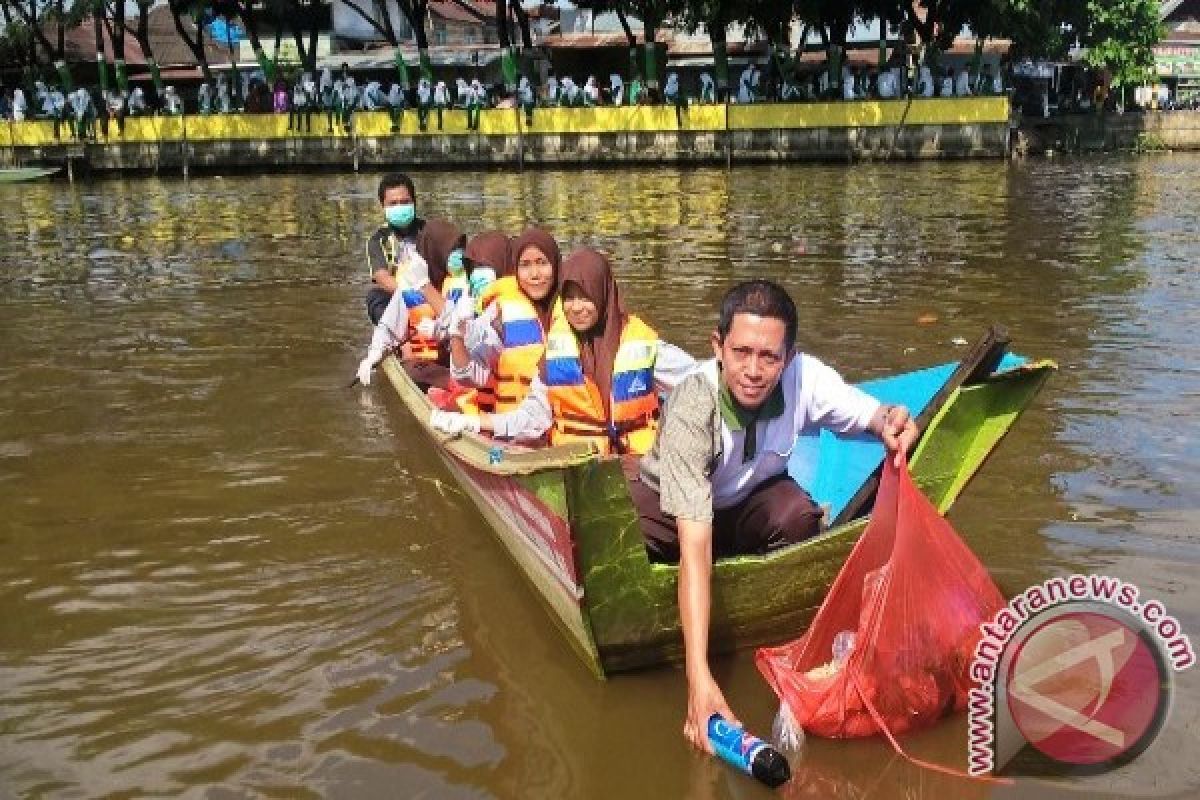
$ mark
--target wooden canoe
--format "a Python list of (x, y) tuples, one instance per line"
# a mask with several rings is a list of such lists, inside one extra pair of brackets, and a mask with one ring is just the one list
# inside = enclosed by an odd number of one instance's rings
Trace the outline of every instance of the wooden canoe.
[[(434, 443), (438, 453), (536, 591), (567, 638), (597, 676), (679, 660), (683, 648), (676, 601), (677, 566), (650, 563), (619, 459), (599, 457), (583, 444), (532, 449), (504, 445), (473, 434), (449, 436), (429, 428), (430, 402), (393, 356), (381, 366), (406, 407)], [(720, 560), (714, 566), (710, 651), (714, 653), (775, 642), (798, 635), (807, 626), (852, 547), (865, 528), (866, 516), (836, 526), (813, 539), (769, 554)], [(930, 419), (909, 464), (916, 482), (943, 515), (1057, 366), (1052, 361), (1030, 362), (1010, 354), (978, 382), (951, 389)], [(871, 437), (840, 437), (825, 432), (799, 440), (789, 470), (834, 519), (883, 461), (883, 447)], [(916, 412), (925, 408), (943, 389), (958, 365), (949, 364), (861, 384), (861, 388), (887, 402), (903, 402)]]
[(61, 167), (49, 167), (45, 168), (35, 167), (21, 167), (19, 168), (0, 168), (0, 183), (8, 183), (29, 181), (52, 175), (60, 171)]

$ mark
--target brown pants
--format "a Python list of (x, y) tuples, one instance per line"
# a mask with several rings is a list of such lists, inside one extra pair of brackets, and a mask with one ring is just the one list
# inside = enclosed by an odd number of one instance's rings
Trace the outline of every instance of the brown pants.
[[(821, 512), (808, 494), (785, 473), (759, 485), (740, 503), (732, 507), (715, 510), (713, 522), (713, 559), (744, 554), (760, 554), (813, 537), (820, 531)], [(662, 513), (659, 494), (634, 475), (629, 477), (630, 493), (637, 510), (648, 553), (652, 561), (675, 563), (679, 561), (679, 540), (675, 517)]]

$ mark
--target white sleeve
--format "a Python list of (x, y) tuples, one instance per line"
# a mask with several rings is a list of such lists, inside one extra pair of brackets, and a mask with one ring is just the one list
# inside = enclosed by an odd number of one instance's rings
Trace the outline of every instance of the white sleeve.
[(403, 298), (402, 290), (398, 290), (393, 293), (388, 305), (374, 329), (368, 355), (373, 360), (380, 360), (387, 349), (403, 342), (407, 336), (408, 328), (408, 310)]
[(503, 343), (492, 325), (498, 312), (497, 306), (493, 303), (479, 315), (467, 323), (467, 331), (463, 341), (468, 350), (469, 360), (465, 365), (457, 366), (451, 361), (450, 372), (453, 379), (459, 382), (478, 387), (486, 386), (499, 359), (503, 348)]
[(796, 371), (797, 381), (797, 396), (804, 397), (807, 390), (807, 417), (809, 422), (839, 433), (858, 433), (866, 430), (880, 405), (878, 401), (861, 390), (846, 383), (837, 372), (814, 357), (802, 354), (796, 357), (801, 359), (801, 368)]
[(528, 393), (518, 408), (511, 412), (491, 415), (493, 431), (497, 437), (520, 439), (539, 439), (548, 431), (553, 423), (552, 411), (549, 404), (547, 388), (539, 376), (534, 377)]
[(671, 392), (684, 377), (692, 372), (697, 362), (695, 358), (689, 353), (680, 348), (660, 339), (657, 345), (657, 352), (654, 370), (654, 378), (655, 386), (658, 391), (667, 393)]

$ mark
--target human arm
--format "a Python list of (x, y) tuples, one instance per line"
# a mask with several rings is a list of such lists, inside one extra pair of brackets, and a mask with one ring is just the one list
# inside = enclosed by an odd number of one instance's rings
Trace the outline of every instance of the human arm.
[(520, 440), (536, 440), (541, 438), (554, 422), (546, 388), (540, 377), (535, 377), (528, 393), (518, 408), (510, 412), (495, 414), (484, 413), (472, 415), (436, 410), (432, 412), (430, 422), (433, 427), (447, 433), (458, 433), (465, 430), (477, 433), (482, 431), (493, 433), (496, 437)]
[(710, 623), (713, 525), (713, 494), (710, 467), (718, 458), (719, 424), (716, 389), (704, 374), (693, 372), (676, 386), (665, 406), (657, 443), (657, 479), (661, 511), (676, 519), (680, 551), (678, 594), (680, 621), (684, 639), (688, 699), (683, 734), (695, 747), (711, 752), (707, 737), (707, 720), (714, 711), (735, 720), (708, 666), (708, 640)]
[(397, 282), (391, 271), (390, 266), (384, 252), (382, 241), (386, 233), (382, 230), (371, 236), (367, 243), (366, 251), (368, 266), (375, 284), (380, 288), (393, 294), (397, 288)]
[(407, 339), (409, 314), (401, 293), (395, 291), (374, 329), (367, 354), (360, 364), (357, 375), (361, 383), (365, 386), (370, 384), (371, 371), (383, 358), (388, 351), (403, 343)]
[(712, 675), (708, 662), (708, 642), (711, 608), (712, 541), (712, 522), (677, 518), (680, 552), (678, 587), (678, 603), (685, 650), (685, 670), (687, 681), (688, 701), (683, 733), (693, 746), (710, 754), (714, 751), (707, 735), (708, 719), (717, 712), (737, 726), (741, 724), (730, 709), (717, 682)]
[(809, 418), (821, 425), (841, 433), (856, 433), (868, 431), (879, 437), (890, 455), (896, 455), (902, 450), (906, 453), (916, 441), (918, 430), (904, 406), (885, 406), (859, 389), (846, 383), (836, 371), (811, 356), (800, 354), (801, 364), (795, 374), (802, 384), (796, 391), (809, 399)]

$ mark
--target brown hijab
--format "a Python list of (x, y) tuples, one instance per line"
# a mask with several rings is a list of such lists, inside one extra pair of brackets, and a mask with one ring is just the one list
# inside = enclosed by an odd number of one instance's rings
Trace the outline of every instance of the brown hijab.
[(417, 235), (415, 244), (417, 251), (426, 261), (429, 267), (429, 277), (432, 285), (440, 290), (448, 271), (447, 262), (450, 252), (455, 249), (465, 246), (466, 237), (454, 224), (444, 219), (436, 218), (427, 220)]
[(608, 258), (597, 250), (586, 248), (573, 251), (563, 263), (560, 278), (560, 289), (573, 282), (596, 307), (600, 317), (591, 331), (576, 333), (580, 347), (581, 362), (584, 374), (592, 379), (599, 390), (607, 416), (611, 416), (610, 408), (614, 363), (620, 344), (621, 334), (628, 317), (619, 296), (619, 290)]
[(554, 283), (551, 292), (542, 300), (535, 302), (543, 330), (548, 330), (551, 322), (551, 316), (561, 285), (561, 255), (557, 243), (551, 234), (543, 229), (534, 226), (526, 229), (515, 239), (509, 252), (510, 256), (504, 275), (516, 275), (517, 264), (524, 250), (529, 246), (533, 246), (540, 250), (552, 264)]
[(497, 277), (505, 276), (510, 259), (510, 238), (500, 231), (490, 230), (479, 233), (471, 238), (467, 244), (464, 255), (472, 264), (491, 267), (495, 270)]

